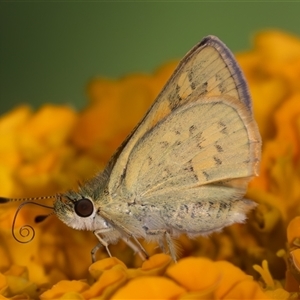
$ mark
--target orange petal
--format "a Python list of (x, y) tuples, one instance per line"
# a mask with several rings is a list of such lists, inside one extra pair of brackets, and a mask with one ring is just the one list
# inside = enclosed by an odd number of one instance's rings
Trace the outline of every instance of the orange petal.
[(294, 147), (292, 149), (294, 152), (294, 154), (299, 154), (300, 148), (300, 139), (298, 135), (297, 129), (295, 126), (296, 120), (300, 118), (300, 104), (299, 106), (300, 98), (300, 93), (294, 93), (291, 97), (287, 98), (281, 106), (276, 112), (275, 117), (275, 121), (278, 132), (277, 136), (278, 140), (290, 145)]
[(300, 249), (296, 249), (291, 251), (290, 250), (290, 254), (294, 265), (300, 273)]
[(18, 266), (16, 265), (12, 265), (9, 270), (7, 270), (4, 274), (4, 275), (8, 275), (13, 276), (22, 277), (26, 279), (28, 279), (28, 271), (27, 267)]
[(184, 294), (178, 299), (182, 300), (203, 300), (212, 299), (216, 299), (214, 293), (214, 288), (215, 290), (214, 286), (212, 289), (207, 289), (204, 291), (191, 291)]
[(4, 275), (0, 273), (0, 294), (5, 294), (6, 291), (8, 287), (7, 279), (6, 278)]
[[(207, 289), (218, 284), (221, 278), (221, 273), (220, 271), (211, 260), (204, 258), (198, 258), (190, 257), (182, 259), (176, 264), (172, 266), (167, 270), (166, 274), (170, 277), (188, 290), (193, 291), (199, 291)], [(205, 273), (202, 271), (205, 270)]]
[(19, 277), (10, 275), (6, 275), (6, 278), (8, 286), (7, 293), (11, 296), (12, 296), (20, 294), (26, 294), (32, 299), (34, 299), (38, 297), (38, 288), (36, 284), (22, 277)]
[(280, 75), (282, 70), (285, 66), (298, 60), (300, 56), (300, 41), (298, 37), (279, 30), (266, 30), (258, 33), (255, 37), (255, 48), (262, 54), (264, 61), (264, 66), (269, 74)]
[(22, 105), (17, 107), (9, 112), (1, 116), (0, 121), (0, 132), (14, 132), (22, 127), (28, 120), (32, 114), (30, 107), (26, 105)]
[(264, 141), (269, 138), (273, 136), (275, 126), (274, 121), (274, 113), (280, 104), (288, 94), (288, 88), (286, 84), (281, 79), (277, 78), (270, 78), (272, 79), (258, 80), (255, 82), (250, 82), (249, 85), (250, 92), (253, 100), (253, 107), (255, 119), (258, 125), (260, 133)]
[(123, 287), (118, 290), (110, 299), (175, 299), (187, 291), (176, 284), (171, 280), (163, 277), (159, 277), (143, 276), (144, 277), (139, 277), (132, 280), (127, 284)]
[(130, 278), (134, 278), (140, 276), (154, 276), (163, 275), (168, 267), (172, 261), (171, 257), (170, 256), (163, 253), (159, 253), (161, 254), (156, 254), (151, 256), (148, 260), (144, 261), (141, 268), (131, 268), (127, 270), (128, 277)]
[(69, 292), (64, 294), (58, 299), (65, 300), (85, 300), (85, 299), (81, 294), (74, 292)]
[(251, 280), (251, 276), (247, 275), (237, 267), (230, 263), (226, 261), (217, 261), (219, 262), (215, 262), (215, 266), (214, 267), (220, 272), (221, 276), (220, 284), (218, 286), (216, 290), (216, 297), (221, 299), (222, 298), (238, 283), (247, 280)]
[(102, 275), (105, 270), (109, 270), (113, 268), (114, 266), (118, 266), (118, 265), (124, 268), (125, 271), (127, 268), (125, 264), (121, 261), (115, 257), (110, 257), (108, 258), (102, 259), (97, 261), (90, 266), (89, 268), (89, 272), (94, 279), (96, 280)]
[(151, 256), (148, 260), (147, 260), (143, 262), (141, 269), (145, 271), (151, 270), (163, 267), (164, 269), (172, 260), (170, 256), (163, 253), (162, 253)]
[(49, 299), (49, 300), (56, 299), (62, 296), (68, 292), (74, 292), (81, 293), (88, 289), (89, 285), (83, 282), (74, 280), (72, 281), (62, 280), (56, 284), (50, 289), (40, 295), (40, 299), (44, 300)]
[[(127, 279), (127, 276), (125, 270), (119, 265), (114, 268), (115, 269), (105, 270), (103, 273), (99, 278), (89, 289), (82, 293), (82, 296), (86, 299), (88, 299), (96, 297), (101, 295), (105, 290), (106, 294), (112, 294), (113, 292), (117, 290), (117, 288), (125, 283)], [(116, 268), (119, 267), (119, 269)]]
[(300, 216), (296, 217), (290, 221), (288, 226), (287, 229), (287, 240), (289, 244), (289, 245), (293, 245), (292, 244), (295, 239), (300, 237), (300, 229), (299, 231), (300, 225)]
[(272, 290), (268, 290), (264, 293), (269, 297), (271, 298), (269, 299), (291, 299), (293, 297), (290, 293), (285, 290), (281, 288), (277, 288), (279, 289)]
[(246, 299), (255, 299), (259, 300), (266, 299), (271, 299), (268, 295), (263, 292), (259, 286), (258, 283), (251, 280), (246, 280), (236, 284), (230, 291), (221, 298), (217, 298), (220, 299), (241, 299), (239, 300)]
[(66, 106), (45, 105), (31, 117), (31, 118), (22, 128), (18, 137), (18, 140), (21, 152), (25, 159), (29, 161), (35, 160), (38, 156), (46, 152), (49, 148), (61, 146), (66, 141), (74, 127), (77, 120), (77, 115), (70, 107)]

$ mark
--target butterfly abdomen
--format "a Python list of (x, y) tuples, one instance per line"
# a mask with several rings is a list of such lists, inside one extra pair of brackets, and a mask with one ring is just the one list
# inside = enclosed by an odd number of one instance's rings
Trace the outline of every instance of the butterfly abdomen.
[(191, 203), (181, 204), (177, 204), (177, 207), (170, 205), (164, 208), (172, 213), (164, 212), (165, 215), (171, 215), (173, 216), (165, 220), (167, 225), (175, 235), (182, 233), (184, 233), (190, 236), (206, 235), (212, 232), (221, 230), (224, 227), (236, 223), (241, 223), (245, 221), (247, 212), (256, 206), (254, 202), (244, 199), (229, 201), (217, 201), (213, 200), (207, 201), (199, 201)]

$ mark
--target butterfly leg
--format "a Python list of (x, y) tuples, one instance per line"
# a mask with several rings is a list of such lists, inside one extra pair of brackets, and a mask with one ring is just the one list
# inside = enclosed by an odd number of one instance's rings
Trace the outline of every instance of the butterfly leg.
[(91, 251), (92, 263), (96, 262), (96, 254), (101, 247), (103, 247), (103, 245), (101, 242), (97, 244)]
[(108, 247), (109, 246), (108, 242), (103, 239), (99, 234), (102, 232), (103, 234), (103, 230), (99, 231), (95, 231), (93, 232), (95, 236), (96, 236), (100, 243), (99, 243), (93, 248), (91, 252), (92, 258), (92, 262), (95, 262), (96, 260), (95, 255), (99, 249), (103, 246), (105, 247), (107, 252), (110, 257), (112, 257), (112, 256)]
[[(176, 247), (176, 246), (170, 234), (167, 230), (148, 230), (150, 229), (146, 230), (146, 234), (153, 236), (157, 236), (158, 237), (158, 241), (159, 247), (166, 253), (167, 251), (165, 250), (168, 250), (170, 255), (175, 262), (177, 261), (176, 256), (177, 258), (176, 252), (177, 254)], [(167, 245), (167, 249), (166, 249), (164, 241), (165, 241)]]
[(143, 247), (138, 240), (134, 237), (133, 238), (137, 244), (137, 245), (131, 241), (131, 240), (126, 237), (122, 237), (122, 239), (136, 254), (137, 252), (143, 261), (144, 261), (149, 258), (149, 256), (145, 249)]
[[(123, 233), (124, 237), (121, 237), (125, 243), (141, 256), (142, 259), (144, 260), (149, 258), (149, 255), (137, 239), (132, 233), (131, 231), (127, 229), (124, 225), (116, 220), (113, 220), (108, 214), (103, 211), (100, 211), (99, 214), (102, 217), (107, 220), (112, 224), (118, 229), (118, 231)], [(133, 245), (135, 244), (133, 242), (129, 240), (129, 238), (133, 238), (137, 245)], [(112, 229), (109, 229), (105, 231), (108, 231)], [(103, 231), (104, 230), (100, 231), (103, 232)]]

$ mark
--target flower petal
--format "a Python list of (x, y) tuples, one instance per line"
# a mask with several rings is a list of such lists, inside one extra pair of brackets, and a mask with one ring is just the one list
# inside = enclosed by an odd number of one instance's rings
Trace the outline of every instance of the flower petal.
[[(176, 264), (170, 267), (166, 272), (168, 276), (190, 291), (199, 291), (208, 289), (213, 286), (216, 286), (220, 281), (221, 277), (221, 273), (220, 271), (211, 260), (204, 258), (198, 258), (190, 257), (182, 259)], [(205, 270), (205, 274), (204, 276), (203, 270)]]
[(48, 300), (56, 299), (61, 297), (68, 292), (75, 292), (79, 293), (83, 292), (88, 289), (89, 289), (89, 285), (86, 283), (79, 281), (74, 281), (76, 280), (71, 281), (63, 280), (56, 284), (50, 289), (40, 295), (40, 299), (43, 300)]
[(91, 265), (89, 268), (89, 272), (94, 279), (96, 280), (100, 278), (104, 271), (112, 269), (115, 266), (121, 266), (125, 270), (127, 269), (126, 265), (121, 261), (118, 259), (114, 257), (111, 257), (100, 260), (99, 260)]
[(217, 298), (220, 299), (241, 299), (239, 300), (246, 299), (244, 300), (253, 299), (261, 300), (264, 299), (271, 299), (268, 295), (263, 292), (257, 282), (250, 280), (246, 280), (236, 284), (228, 293), (223, 296), (223, 298)]
[(160, 277), (144, 276), (133, 279), (123, 287), (118, 290), (111, 298), (112, 300), (115, 299), (174, 299), (185, 293), (187, 291), (182, 287), (181, 287), (168, 278)]
[(82, 296), (86, 299), (88, 299), (96, 297), (101, 295), (105, 292), (106, 296), (110, 295), (117, 290), (117, 288), (124, 284), (127, 280), (127, 275), (124, 269), (119, 265), (111, 269), (103, 271), (102, 275), (99, 278), (90, 288), (82, 293)]

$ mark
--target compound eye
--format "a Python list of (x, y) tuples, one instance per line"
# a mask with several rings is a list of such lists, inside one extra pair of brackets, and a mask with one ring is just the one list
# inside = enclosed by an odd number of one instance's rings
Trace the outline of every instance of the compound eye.
[(91, 200), (83, 198), (83, 199), (78, 200), (75, 204), (74, 209), (76, 214), (81, 217), (88, 217), (93, 213), (94, 209), (93, 202), (92, 204)]

